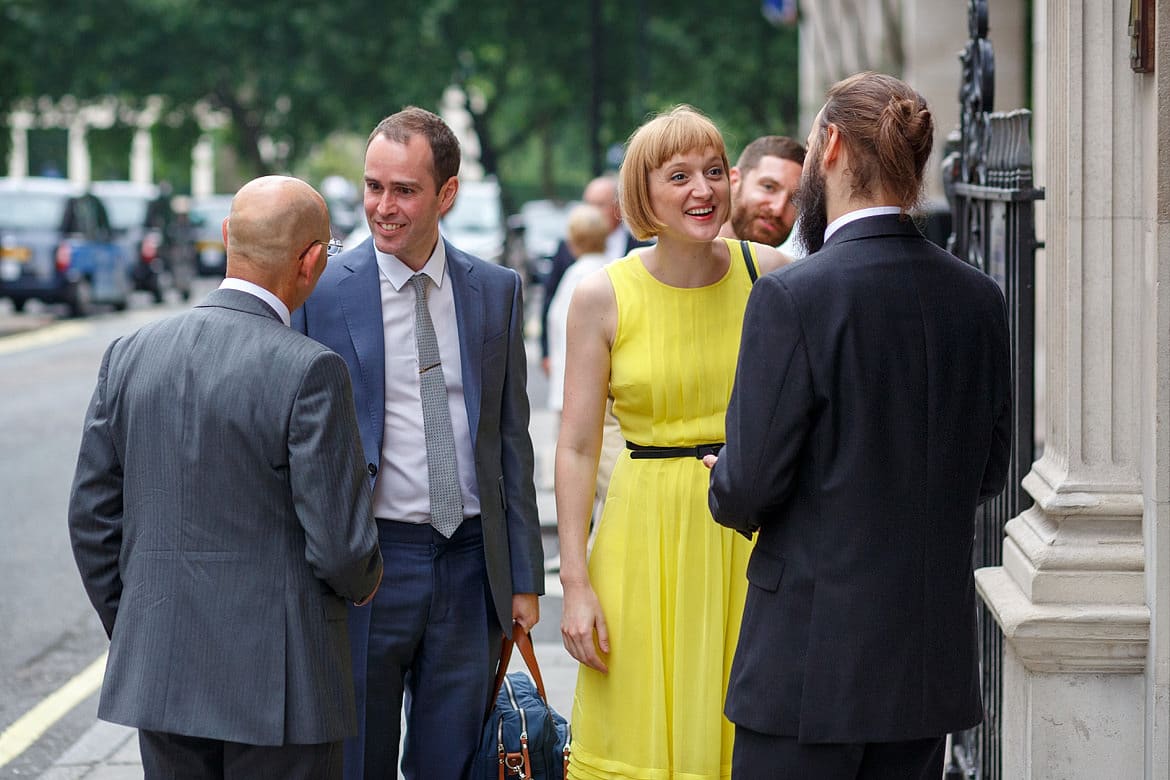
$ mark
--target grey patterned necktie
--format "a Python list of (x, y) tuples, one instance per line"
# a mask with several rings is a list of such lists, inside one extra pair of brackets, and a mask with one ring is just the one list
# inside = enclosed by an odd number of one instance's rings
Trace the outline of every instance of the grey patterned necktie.
[(449, 539), (463, 520), (463, 507), (456, 460), (455, 446), (445, 383), (436, 336), (427, 305), (427, 275), (415, 274), (409, 280), (415, 291), (415, 331), (419, 368), (420, 391), (427, 459), (431, 515), (431, 522), (435, 529)]

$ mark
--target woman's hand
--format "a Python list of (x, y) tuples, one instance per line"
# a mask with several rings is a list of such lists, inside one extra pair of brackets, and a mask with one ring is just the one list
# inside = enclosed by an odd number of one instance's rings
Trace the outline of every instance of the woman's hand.
[(608, 654), (610, 649), (606, 624), (601, 606), (591, 585), (587, 583), (564, 585), (561, 628), (562, 637), (565, 648), (577, 661), (601, 673), (608, 673), (608, 668), (601, 655)]

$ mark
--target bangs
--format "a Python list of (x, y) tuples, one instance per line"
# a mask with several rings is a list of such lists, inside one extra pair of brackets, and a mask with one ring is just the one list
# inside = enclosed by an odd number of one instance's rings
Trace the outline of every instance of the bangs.
[(660, 131), (646, 133), (647, 141), (646, 158), (651, 168), (659, 167), (675, 156), (694, 150), (710, 148), (719, 156), (726, 157), (726, 150), (721, 134), (711, 121), (693, 109), (684, 110), (679, 108), (668, 114), (655, 118), (649, 124), (661, 123)]

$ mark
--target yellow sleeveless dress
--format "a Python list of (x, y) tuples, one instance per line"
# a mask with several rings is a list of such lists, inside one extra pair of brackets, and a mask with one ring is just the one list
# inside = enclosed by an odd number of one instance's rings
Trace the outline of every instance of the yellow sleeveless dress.
[[(580, 666), (572, 713), (571, 779), (634, 778), (641, 780), (693, 780), (730, 777), (734, 728), (721, 713), (747, 589), (746, 568), (752, 542), (714, 522), (707, 507), (709, 472), (697, 458), (631, 459), (624, 449), (614, 469), (589, 564), (590, 579), (604, 612), (611, 644), (607, 675)], [(611, 365), (611, 391), (625, 440), (641, 445), (690, 446), (724, 441), (724, 417), (732, 388), (745, 306), (752, 283), (738, 241), (728, 241), (732, 261), (721, 280), (703, 288), (676, 288), (661, 283), (648, 272), (636, 252), (605, 267), (615, 290), (618, 318)]]

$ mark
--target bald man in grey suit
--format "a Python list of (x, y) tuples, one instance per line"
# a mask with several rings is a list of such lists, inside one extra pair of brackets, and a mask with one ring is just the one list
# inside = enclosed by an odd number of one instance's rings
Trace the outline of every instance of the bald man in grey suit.
[(381, 580), (382, 564), (346, 365), (336, 354), (288, 327), (290, 313), (305, 301), (325, 267), (330, 235), (326, 204), (308, 184), (286, 177), (263, 177), (242, 187), (224, 224), (228, 279), (197, 308), (115, 341), (106, 352), (86, 419), (69, 510), (72, 545), (84, 585), (112, 641), (98, 717), (138, 728), (146, 778), (331, 778), (340, 776), (342, 739), (357, 732), (346, 623), (347, 603), (369, 601)]

